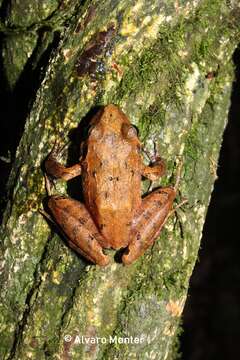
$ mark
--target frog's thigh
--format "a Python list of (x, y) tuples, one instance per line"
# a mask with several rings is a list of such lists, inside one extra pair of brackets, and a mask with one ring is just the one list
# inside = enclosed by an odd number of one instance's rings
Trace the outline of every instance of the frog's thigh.
[(143, 199), (141, 207), (137, 213), (133, 222), (132, 238), (128, 247), (125, 253), (122, 258), (123, 263), (128, 264), (132, 263), (134, 261), (145, 252), (148, 247), (150, 247), (159, 235), (160, 232), (167, 219), (172, 208), (173, 202), (176, 195), (176, 191), (171, 187), (167, 187), (165, 188), (161, 188), (154, 191), (148, 195)]
[(51, 196), (48, 202), (48, 206), (53, 216), (55, 221), (64, 234), (69, 245), (71, 247), (76, 251), (92, 262), (99, 265), (104, 266), (109, 263), (109, 258), (102, 252), (102, 245), (104, 244), (104, 240), (93, 221), (89, 212), (83, 204), (73, 199), (62, 196)]

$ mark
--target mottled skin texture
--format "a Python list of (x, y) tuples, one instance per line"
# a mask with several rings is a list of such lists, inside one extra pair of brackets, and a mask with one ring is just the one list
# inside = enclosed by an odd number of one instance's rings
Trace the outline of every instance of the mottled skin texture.
[(81, 145), (82, 153), (79, 163), (71, 167), (65, 167), (58, 162), (58, 150), (54, 148), (45, 162), (46, 173), (55, 178), (70, 179), (81, 174), (84, 197), (84, 204), (72, 199), (62, 196), (49, 196), (48, 205), (55, 222), (62, 230), (70, 246), (92, 262), (103, 266), (108, 264), (109, 259), (103, 252), (103, 248), (111, 248), (115, 249), (126, 248), (122, 257), (123, 263), (129, 264), (136, 260), (151, 245), (158, 236), (171, 211), (173, 202), (176, 195), (176, 189), (172, 187), (159, 188), (141, 199), (141, 180), (142, 176), (154, 181), (165, 173), (165, 165), (159, 157), (149, 166), (144, 166), (141, 155), (141, 146), (136, 130), (130, 123), (126, 115), (117, 107), (113, 105), (108, 105), (100, 110), (91, 120), (88, 139)]

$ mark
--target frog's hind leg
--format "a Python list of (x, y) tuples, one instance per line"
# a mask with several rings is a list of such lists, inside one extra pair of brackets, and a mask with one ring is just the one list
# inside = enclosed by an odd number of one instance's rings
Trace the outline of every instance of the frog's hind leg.
[(175, 185), (170, 187), (158, 188), (143, 198), (142, 205), (134, 218), (132, 234), (131, 235), (132, 239), (129, 244), (122, 258), (123, 264), (130, 264), (143, 254), (154, 242), (158, 237), (164, 225), (168, 219), (176, 210), (178, 208), (187, 202), (186, 198), (172, 210), (174, 200), (178, 191), (183, 163), (180, 161), (177, 170)]
[(109, 262), (109, 258), (103, 253), (104, 239), (99, 232), (88, 211), (83, 204), (73, 199), (63, 196), (54, 195), (49, 197), (48, 206), (54, 221), (60, 229), (70, 247), (92, 262), (101, 266), (106, 266)]
[(143, 197), (142, 205), (135, 217), (133, 223), (132, 240), (127, 248), (125, 253), (122, 258), (123, 264), (130, 264), (134, 261), (140, 256), (150, 247), (160, 234), (161, 230), (168, 218), (172, 212), (172, 208), (173, 202), (176, 196), (176, 187), (167, 187), (155, 190), (144, 198)]

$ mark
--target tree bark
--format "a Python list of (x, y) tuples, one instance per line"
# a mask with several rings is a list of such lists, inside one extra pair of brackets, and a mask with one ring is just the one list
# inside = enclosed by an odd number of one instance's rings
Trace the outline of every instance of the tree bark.
[[(1, 281), (1, 334), (0, 349), (1, 359), (174, 359), (177, 355), (177, 337), (180, 330), (179, 322), (186, 298), (191, 274), (196, 261), (205, 217), (216, 175), (218, 157), (229, 108), (233, 75), (232, 55), (239, 41), (240, 8), (237, 1), (210, 0), (184, 1), (109, 1), (45, 1), (26, 0), (19, 2), (3, 2), (5, 17), (1, 32), (5, 33), (3, 59), (10, 89), (14, 89), (27, 65), (37, 67), (51, 44), (45, 76), (39, 86), (17, 150), (8, 185), (8, 201), (1, 228), (2, 248)], [(166, 160), (168, 171), (161, 184), (173, 183), (176, 170), (176, 159), (182, 158), (183, 164), (179, 198), (185, 198), (189, 201), (170, 218), (159, 238), (143, 257), (130, 266), (123, 266), (114, 260), (114, 252), (109, 251), (113, 263), (105, 268), (90, 265), (68, 248), (53, 228), (38, 212), (46, 196), (41, 164), (55, 142), (67, 143), (69, 135), (73, 139), (65, 159), (71, 165), (78, 157), (78, 141), (72, 135), (82, 119), (80, 129), (84, 131), (85, 120), (98, 105), (117, 104), (139, 128), (141, 140), (148, 151), (153, 154), (155, 142), (160, 155)], [(75, 196), (77, 184), (58, 183), (57, 190)], [(57, 32), (60, 40), (57, 44), (52, 41)], [(149, 186), (146, 181), (142, 192)], [(120, 343), (124, 339), (132, 343)]]

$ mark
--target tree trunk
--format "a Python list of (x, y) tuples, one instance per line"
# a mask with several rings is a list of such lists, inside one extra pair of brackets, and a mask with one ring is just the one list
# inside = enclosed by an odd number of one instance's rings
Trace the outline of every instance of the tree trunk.
[[(26, 119), (8, 184), (8, 202), (4, 213), (1, 234), (2, 239), (1, 292), (1, 359), (174, 359), (177, 354), (177, 337), (180, 329), (179, 322), (186, 298), (191, 274), (196, 261), (205, 217), (216, 175), (218, 157), (229, 108), (233, 75), (232, 55), (239, 41), (240, 8), (237, 1), (214, 0), (178, 1), (160, 0), (124, 1), (47, 1), (23, 0), (19, 2), (2, 1), (2, 13), (6, 17), (1, 29), (4, 34), (3, 57), (6, 78), (10, 89), (14, 92), (24, 75), (25, 84), (32, 87), (27, 75), (37, 70), (40, 81), (35, 101), (33, 88), (27, 96), (34, 102)], [(38, 211), (42, 207), (46, 194), (41, 164), (56, 140), (64, 145), (70, 136), (72, 141), (64, 160), (71, 165), (78, 157), (78, 142), (74, 135), (81, 119), (88, 118), (97, 106), (116, 103), (139, 128), (142, 142), (147, 150), (153, 155), (155, 142), (160, 155), (166, 160), (168, 171), (161, 184), (173, 183), (176, 172), (176, 159), (182, 158), (183, 166), (178, 203), (183, 197), (189, 201), (169, 219), (158, 240), (134, 265), (124, 266), (114, 260), (114, 252), (109, 251), (113, 263), (105, 268), (89, 265), (66, 246), (55, 230)], [(80, 197), (78, 183), (65, 184), (59, 183), (56, 190)], [(43, 80), (41, 69), (43, 63), (48, 65)], [(86, 122), (79, 125), (82, 132)], [(149, 186), (145, 180), (144, 191)]]

